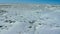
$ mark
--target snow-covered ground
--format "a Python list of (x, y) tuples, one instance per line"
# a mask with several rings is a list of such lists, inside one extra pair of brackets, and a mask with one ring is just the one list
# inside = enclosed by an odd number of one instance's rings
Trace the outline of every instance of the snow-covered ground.
[(60, 5), (56, 5), (42, 4), (0, 4), (0, 34), (60, 34)]

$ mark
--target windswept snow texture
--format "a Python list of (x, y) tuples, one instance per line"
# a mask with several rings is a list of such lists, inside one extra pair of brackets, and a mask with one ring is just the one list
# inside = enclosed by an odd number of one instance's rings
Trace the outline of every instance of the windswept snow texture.
[(60, 5), (56, 5), (42, 4), (0, 4), (0, 34), (60, 34)]

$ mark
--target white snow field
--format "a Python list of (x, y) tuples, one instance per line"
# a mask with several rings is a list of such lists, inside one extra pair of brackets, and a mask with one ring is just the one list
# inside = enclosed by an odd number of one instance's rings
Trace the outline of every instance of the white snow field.
[(42, 4), (0, 4), (0, 34), (60, 34), (60, 5), (56, 5)]

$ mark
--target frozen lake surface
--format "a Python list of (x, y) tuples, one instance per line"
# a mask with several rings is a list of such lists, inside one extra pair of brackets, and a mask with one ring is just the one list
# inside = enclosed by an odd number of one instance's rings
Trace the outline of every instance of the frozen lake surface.
[(0, 34), (60, 34), (60, 5), (56, 5), (42, 4), (0, 4)]

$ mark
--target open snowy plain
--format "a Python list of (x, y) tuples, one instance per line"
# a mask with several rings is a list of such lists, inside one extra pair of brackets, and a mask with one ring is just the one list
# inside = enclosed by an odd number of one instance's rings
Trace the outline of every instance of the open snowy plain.
[(42, 4), (0, 4), (0, 34), (60, 34), (60, 5), (56, 5)]

